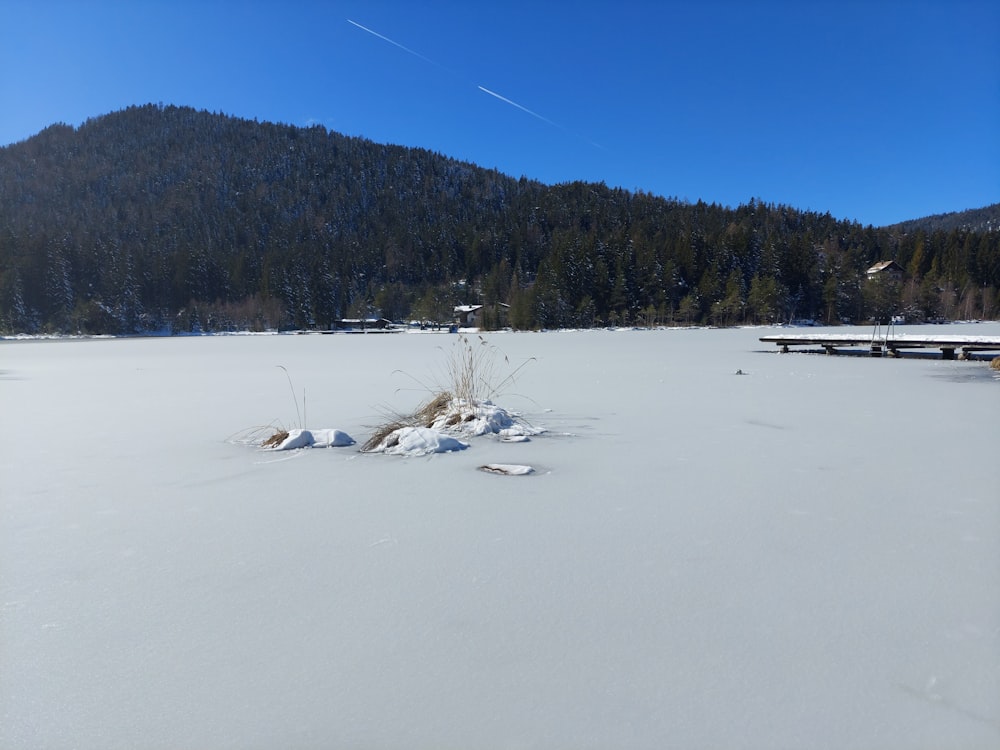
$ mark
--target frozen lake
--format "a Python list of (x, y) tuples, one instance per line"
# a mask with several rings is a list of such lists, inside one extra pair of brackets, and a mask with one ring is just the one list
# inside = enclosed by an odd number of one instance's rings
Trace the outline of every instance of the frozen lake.
[[(757, 340), (770, 329), (485, 334), (498, 353), (498, 374), (527, 362), (495, 401), (548, 431), (521, 444), (476, 437), (467, 451), (417, 458), (361, 454), (356, 447), (264, 453), (231, 438), (268, 423), (299, 426), (287, 369), (309, 428), (340, 428), (362, 444), (387, 413), (409, 411), (444, 381), (455, 335), (244, 336), (158, 339), (0, 342), (0, 746), (7, 750), (47, 748), (831, 748), (1000, 747), (1000, 384), (984, 362), (784, 354)], [(487, 462), (532, 465), (531, 476), (504, 478), (475, 470)], [(1000, 323), (930, 328), (926, 331), (1000, 335)]]

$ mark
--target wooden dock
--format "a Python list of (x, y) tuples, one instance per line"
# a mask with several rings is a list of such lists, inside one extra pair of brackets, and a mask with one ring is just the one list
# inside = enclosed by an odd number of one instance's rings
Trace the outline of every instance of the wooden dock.
[(872, 356), (898, 357), (903, 349), (940, 349), (943, 359), (952, 360), (956, 358), (956, 351), (961, 360), (976, 352), (1000, 352), (1000, 336), (941, 335), (880, 333), (869, 334), (837, 334), (831, 333), (813, 334), (780, 334), (760, 337), (761, 342), (777, 344), (785, 354), (794, 346), (804, 346), (824, 349), (827, 354), (837, 354), (842, 349), (863, 348)]

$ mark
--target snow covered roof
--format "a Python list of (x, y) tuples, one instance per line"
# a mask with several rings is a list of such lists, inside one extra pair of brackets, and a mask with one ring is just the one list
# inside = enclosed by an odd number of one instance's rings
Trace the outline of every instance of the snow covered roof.
[(870, 267), (866, 273), (870, 275), (876, 274), (890, 269), (895, 270), (901, 273), (903, 270), (901, 266), (893, 260), (886, 261), (881, 261)]

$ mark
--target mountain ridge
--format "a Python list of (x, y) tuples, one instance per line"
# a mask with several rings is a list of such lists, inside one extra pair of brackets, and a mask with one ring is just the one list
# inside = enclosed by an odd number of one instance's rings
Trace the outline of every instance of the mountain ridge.
[(891, 256), (927, 289), (907, 300), (895, 289), (892, 305), (908, 305), (928, 317), (995, 308), (1000, 276), (997, 232), (870, 227), (755, 199), (735, 208), (683, 201), (581, 181), (552, 185), (510, 176), (422, 149), (388, 145), (312, 127), (257, 122), (191, 108), (149, 104), (91, 118), (77, 128), (56, 123), (29, 139), (0, 149), (0, 330), (108, 331), (225, 329), (235, 327), (328, 327), (341, 316), (446, 319), (455, 303), (509, 304), (510, 319), (484, 322), (525, 328), (615, 324), (764, 322), (805, 317), (833, 322), (878, 314), (879, 303), (863, 283), (869, 265)]
[(889, 225), (886, 228), (907, 232), (921, 230), (929, 232), (936, 231), (949, 231), (955, 229), (961, 229), (973, 232), (993, 232), (1000, 231), (1000, 203), (996, 203), (987, 206), (937, 214), (904, 221)]

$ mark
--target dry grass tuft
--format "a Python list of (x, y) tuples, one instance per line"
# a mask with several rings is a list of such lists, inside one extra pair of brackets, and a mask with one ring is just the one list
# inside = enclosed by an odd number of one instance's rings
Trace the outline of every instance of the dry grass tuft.
[(243, 430), (227, 438), (227, 442), (254, 447), (273, 447), (280, 444), (289, 434), (282, 425), (274, 422), (266, 425), (261, 425)]
[(429, 427), (447, 410), (452, 401), (452, 394), (446, 390), (436, 395), (430, 400), (419, 408), (412, 416), (414, 423), (424, 426)]
[(284, 430), (277, 430), (269, 437), (261, 443), (261, 447), (266, 448), (276, 447), (289, 437), (289, 432)]
[[(514, 382), (518, 373), (533, 357), (512, 370), (508, 358), (496, 347), (490, 344), (481, 335), (473, 339), (462, 334), (455, 344), (447, 365), (448, 376), (452, 393), (456, 399), (472, 405), (492, 399)], [(502, 376), (504, 370), (510, 370), (506, 376)]]
[(461, 334), (454, 345), (447, 363), (446, 382), (450, 385), (446, 388), (430, 388), (417, 378), (410, 377), (433, 395), (411, 414), (389, 413), (385, 424), (378, 426), (361, 448), (361, 452), (370, 452), (379, 448), (392, 447), (390, 443), (382, 444), (396, 431), (404, 427), (453, 427), (475, 419), (477, 407), (493, 398), (514, 382), (518, 373), (532, 358), (512, 369), (508, 358), (481, 336), (473, 339)]
[(452, 403), (452, 394), (445, 391), (437, 394), (410, 414), (391, 413), (387, 422), (377, 427), (371, 436), (361, 447), (361, 452), (370, 452), (379, 447), (386, 448), (392, 447), (398, 443), (398, 438), (392, 434), (403, 427), (431, 427), (450, 407)]
[(366, 442), (360, 448), (360, 452), (370, 452), (379, 447), (382, 443), (388, 439), (390, 441), (383, 447), (391, 447), (398, 442), (398, 437), (392, 435), (398, 430), (407, 426), (412, 426), (405, 417), (401, 417), (392, 420), (375, 428), (375, 430)]

